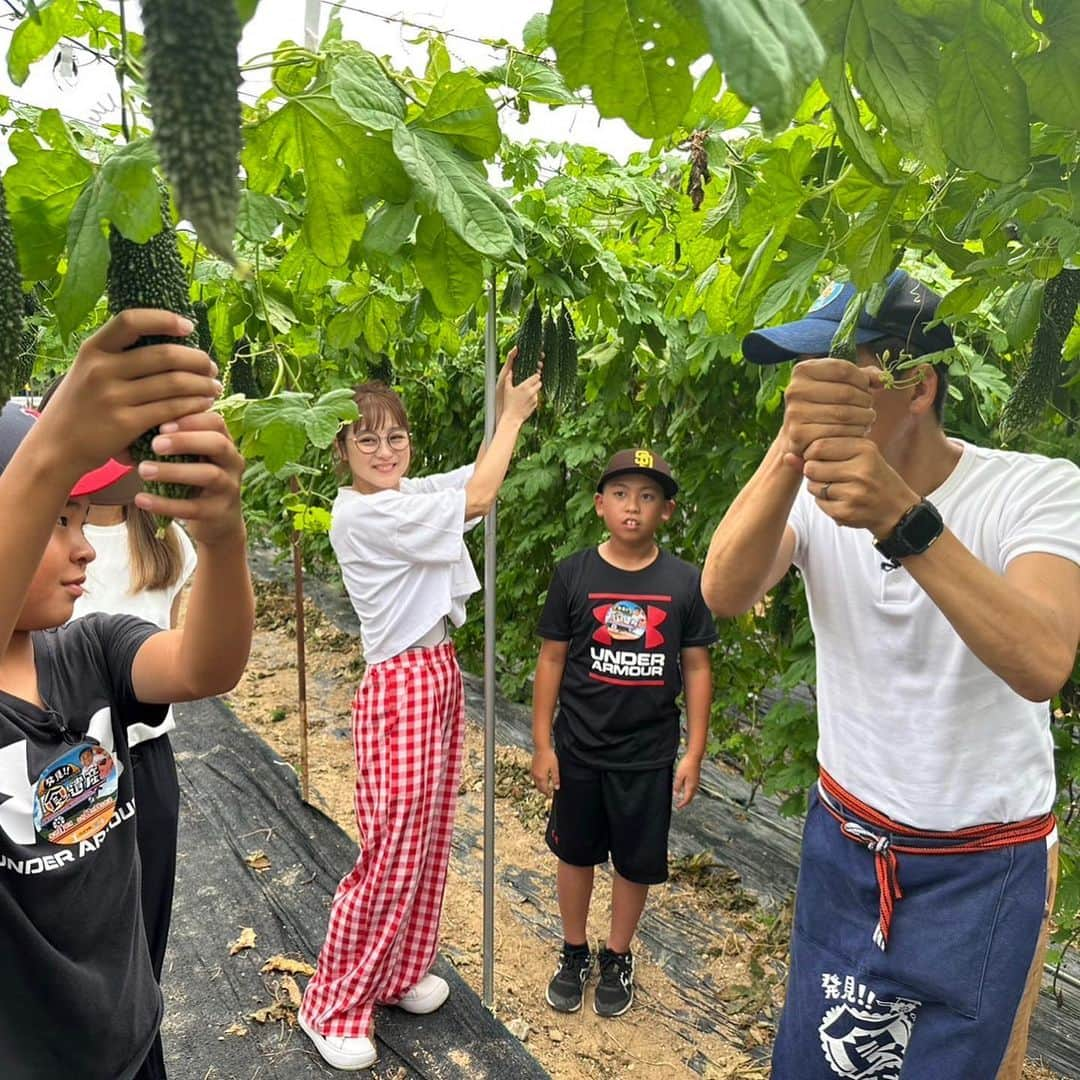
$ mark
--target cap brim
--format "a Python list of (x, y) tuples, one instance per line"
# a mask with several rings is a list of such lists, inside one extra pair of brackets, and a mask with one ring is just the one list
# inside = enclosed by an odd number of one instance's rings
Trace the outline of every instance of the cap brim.
[(667, 499), (674, 499), (678, 491), (678, 484), (672, 477), (658, 471), (642, 467), (632, 467), (614, 471), (606, 474), (602, 477), (597, 486), (597, 493), (601, 492), (606, 483), (618, 476), (634, 474), (646, 475), (658, 482)]
[(92, 495), (112, 485), (130, 474), (133, 470), (132, 466), (124, 465), (110, 458), (106, 464), (85, 474), (72, 489), (70, 493), (72, 497), (78, 497)]
[[(742, 354), (748, 360), (759, 365), (771, 365), (790, 361), (801, 355), (823, 356), (829, 353), (839, 324), (831, 319), (806, 318), (798, 321), (755, 331), (745, 337), (742, 343)], [(860, 344), (880, 338), (884, 334), (879, 330), (856, 328), (855, 341)]]

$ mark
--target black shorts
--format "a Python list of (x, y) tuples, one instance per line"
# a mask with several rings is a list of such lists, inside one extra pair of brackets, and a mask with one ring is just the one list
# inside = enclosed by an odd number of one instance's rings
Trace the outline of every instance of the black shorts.
[(554, 795), (546, 833), (547, 846), (561, 860), (571, 865), (585, 867), (605, 863), (610, 855), (615, 871), (626, 880), (647, 886), (667, 881), (667, 846), (672, 804), (673, 766), (644, 770), (601, 770), (567, 758), (559, 757), (560, 786)]

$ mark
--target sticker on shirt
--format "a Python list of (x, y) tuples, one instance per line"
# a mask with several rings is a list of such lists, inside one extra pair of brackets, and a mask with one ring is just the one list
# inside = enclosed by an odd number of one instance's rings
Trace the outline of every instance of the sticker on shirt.
[[(656, 604), (671, 602), (671, 596), (619, 597), (602, 594), (590, 594), (590, 600), (608, 599), (614, 602), (601, 604), (593, 609), (593, 615), (599, 624), (593, 635), (594, 644), (590, 649), (590, 678), (618, 685), (664, 686), (666, 658), (664, 653), (652, 651), (664, 645), (665, 638), (659, 627), (668, 618), (668, 612)], [(637, 642), (645, 651), (607, 647), (619, 642)]]
[(873, 991), (852, 977), (826, 973), (822, 977), (822, 988), (826, 1000), (838, 1002), (826, 1009), (818, 1029), (822, 1049), (832, 1072), (837, 1076), (854, 1080), (900, 1080), (904, 1058), (921, 1002), (902, 998), (887, 1000), (878, 998)]
[(82, 742), (68, 749), (42, 772), (35, 787), (34, 806), (34, 824), (39, 840), (58, 845), (72, 845), (94, 836), (107, 826), (116, 809), (118, 782), (117, 762), (105, 746), (89, 742)]

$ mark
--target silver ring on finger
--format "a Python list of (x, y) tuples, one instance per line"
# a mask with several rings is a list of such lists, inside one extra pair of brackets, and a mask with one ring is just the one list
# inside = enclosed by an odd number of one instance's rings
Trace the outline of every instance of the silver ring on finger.
[(828, 501), (830, 497), (829, 494), (829, 490), (831, 486), (831, 482), (826, 482), (823, 486), (821, 490), (820, 497), (823, 501)]

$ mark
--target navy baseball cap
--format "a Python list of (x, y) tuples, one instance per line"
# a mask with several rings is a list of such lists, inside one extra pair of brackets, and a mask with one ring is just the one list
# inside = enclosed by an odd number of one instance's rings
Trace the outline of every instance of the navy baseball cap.
[[(0, 411), (0, 473), (10, 463), (18, 447), (37, 421), (39, 413), (13, 401), (9, 401)], [(83, 476), (70, 491), (71, 497), (87, 496), (103, 490), (132, 472), (134, 468), (109, 459), (105, 464)]]
[[(955, 343), (951, 332), (943, 323), (927, 331), (926, 324), (933, 321), (941, 296), (899, 268), (888, 277), (886, 291), (877, 314), (872, 316), (864, 309), (858, 320), (854, 336), (856, 344), (864, 344), (887, 337), (904, 339), (913, 355), (922, 355), (951, 348)], [(747, 335), (742, 342), (742, 353), (749, 361), (759, 364), (775, 364), (791, 360), (800, 355), (828, 355), (834, 338), (849, 303), (857, 292), (853, 283), (833, 283), (828, 285), (804, 317), (796, 321), (755, 331)]]

